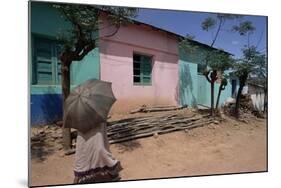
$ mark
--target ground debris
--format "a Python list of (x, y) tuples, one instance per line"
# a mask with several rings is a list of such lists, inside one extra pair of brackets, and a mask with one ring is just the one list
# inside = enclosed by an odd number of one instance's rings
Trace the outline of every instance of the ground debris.
[(107, 131), (110, 143), (116, 143), (123, 142), (135, 139), (147, 137), (152, 136), (156, 139), (160, 134), (164, 134), (176, 131), (185, 130), (186, 133), (190, 129), (202, 126), (207, 125), (213, 121), (213, 119), (208, 119), (209, 115), (203, 115), (197, 114), (187, 115), (180, 113), (175, 112), (168, 115), (167, 114), (158, 116), (142, 117), (136, 118), (132, 120), (128, 121), (119, 121), (111, 122), (108, 127)]
[(181, 107), (175, 106), (159, 106), (147, 107), (146, 105), (142, 105), (142, 106), (136, 109), (131, 111), (130, 114), (139, 113), (155, 112), (167, 111), (180, 110), (184, 108), (186, 108), (186, 106), (179, 106)]

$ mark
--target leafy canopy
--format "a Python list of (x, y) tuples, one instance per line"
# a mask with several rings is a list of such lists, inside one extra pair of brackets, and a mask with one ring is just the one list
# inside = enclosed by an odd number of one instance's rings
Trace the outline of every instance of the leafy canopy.
[(236, 68), (235, 74), (239, 77), (245, 75), (249, 75), (251, 72), (254, 73), (256, 69), (257, 70), (261, 68), (261, 66), (266, 66), (266, 59), (265, 54), (260, 53), (255, 46), (251, 46), (251, 47), (242, 49), (243, 54), (242, 58), (238, 60), (235, 64), (235, 70)]
[(209, 67), (213, 70), (215, 70), (223, 72), (226, 70), (227, 70), (233, 66), (234, 60), (229, 54), (224, 53), (220, 51), (215, 51), (211, 53), (210, 52), (209, 59)]
[(70, 4), (54, 4), (53, 6), (61, 12), (62, 16), (66, 21), (70, 22), (71, 26), (67, 33), (63, 33), (59, 36), (60, 40), (64, 42), (64, 46), (65, 50), (75, 50), (80, 47), (89, 45), (93, 44), (97, 40), (97, 36), (96, 31), (98, 30), (101, 23), (100, 15), (105, 12), (108, 13), (108, 20), (111, 24), (111, 26), (115, 26), (118, 29), (122, 24), (126, 24), (130, 22), (132, 17), (136, 17), (138, 10), (134, 8), (113, 7), (101, 6), (88, 5)]
[(248, 33), (252, 33), (255, 29), (255, 28), (252, 23), (253, 22), (247, 21), (243, 21), (245, 22), (242, 22), (238, 25), (233, 26), (232, 30), (239, 33), (241, 36), (242, 34), (242, 36), (247, 34)]
[[(208, 31), (215, 28), (218, 25), (220, 27), (224, 25), (225, 21), (230, 20), (239, 19), (237, 18), (242, 18), (242, 16), (241, 15), (225, 14), (218, 13), (215, 17), (210, 17), (212, 16), (207, 17), (201, 24), (201, 28), (205, 31)], [(217, 29), (220, 30), (220, 28)]]

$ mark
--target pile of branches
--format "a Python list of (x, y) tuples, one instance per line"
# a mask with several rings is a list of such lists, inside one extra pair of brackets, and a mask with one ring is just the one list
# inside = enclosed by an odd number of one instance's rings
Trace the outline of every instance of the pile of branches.
[(159, 106), (147, 107), (146, 105), (142, 105), (141, 107), (131, 111), (130, 114), (139, 113), (155, 112), (170, 111), (176, 110), (180, 110), (184, 108), (186, 108), (186, 106), (179, 106), (181, 107), (173, 106)]
[(126, 119), (109, 123), (107, 131), (110, 144), (111, 143), (116, 143), (123, 142), (135, 139), (168, 133), (175, 131), (183, 130), (187, 130), (206, 125), (212, 123), (213, 119), (208, 118), (210, 115), (194, 115), (187, 117), (183, 115), (177, 114), (170, 114), (172, 115), (164, 116), (143, 117), (132, 119)]

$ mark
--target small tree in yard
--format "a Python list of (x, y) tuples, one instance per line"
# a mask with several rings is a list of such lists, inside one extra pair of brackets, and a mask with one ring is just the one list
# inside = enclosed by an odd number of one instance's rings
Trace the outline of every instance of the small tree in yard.
[[(242, 49), (243, 55), (241, 59), (237, 61), (236, 65), (235, 66), (235, 73), (238, 78), (239, 78), (239, 83), (240, 81), (238, 92), (236, 98), (236, 103), (235, 107), (234, 112), (235, 117), (239, 118), (239, 110), (240, 102), (242, 91), (251, 73), (255, 75), (255, 70), (261, 70), (263, 64), (265, 67), (265, 55), (261, 53), (257, 50), (257, 46), (251, 45), (250, 38), (251, 34), (255, 31), (255, 28), (250, 21), (244, 21), (246, 22), (241, 22), (240, 25), (235, 26), (234, 25), (233, 30), (237, 32), (242, 36), (247, 36), (247, 45)], [(264, 74), (267, 75), (267, 72)]]
[(239, 87), (238, 92), (236, 98), (236, 103), (235, 107), (234, 112), (235, 117), (239, 118), (239, 110), (240, 102), (242, 91), (251, 73), (254, 74), (255, 74), (255, 70), (260, 67), (261, 64), (265, 64), (265, 55), (260, 53), (256, 48), (255, 46), (251, 46), (251, 47), (243, 49), (243, 56), (241, 60), (236, 63), (235, 68), (235, 73), (236, 75), (239, 79)]
[(225, 74), (225, 71), (233, 67), (234, 61), (234, 60), (230, 55), (223, 53), (217, 53), (214, 57), (214, 55), (211, 57), (210, 66), (212, 70), (216, 70), (220, 72), (221, 76), (221, 80), (217, 97), (216, 104), (216, 110), (218, 110), (218, 109), (221, 93), (224, 90), (228, 83), (227, 79), (228, 77), (229, 76)]
[[(218, 78), (218, 72), (220, 71), (224, 71), (225, 69), (221, 70), (219, 66), (225, 67), (223, 66), (225, 65), (220, 65), (219, 58), (223, 57), (223, 59), (227, 59), (228, 54), (224, 52), (217, 50), (208, 50), (207, 52), (203, 54), (203, 58), (205, 69), (204, 73), (203, 73), (207, 80), (210, 84), (211, 88), (211, 104), (210, 115), (213, 116), (214, 114), (214, 85), (216, 81)], [(215, 30), (215, 33), (211, 41), (210, 46), (210, 48), (214, 46), (221, 33), (224, 29), (223, 27), (228, 20), (232, 20), (237, 19), (243, 17), (238, 15), (222, 14), (217, 14), (216, 17), (207, 17), (201, 24), (202, 29), (205, 31)], [(185, 43), (188, 39), (187, 37), (186, 39), (182, 41)]]
[[(126, 17), (132, 17), (136, 15), (138, 9), (132, 8), (122, 8), (106, 7), (100, 6), (100, 7), (89, 5), (61, 4), (55, 4), (54, 7), (60, 11), (64, 19), (71, 24), (71, 28), (61, 39), (63, 47), (60, 57), (61, 64), (62, 80), (62, 93), (63, 101), (65, 101), (68, 96), (70, 92), (70, 68), (73, 61), (80, 61), (90, 52), (97, 47), (97, 41), (99, 38), (110, 37), (117, 33), (121, 25), (131, 21)], [(98, 27), (101, 25), (100, 15), (105, 12), (109, 13), (107, 17), (110, 24), (106, 27), (115, 27), (113, 32), (105, 36), (96, 36), (96, 32), (101, 29), (106, 29)], [(64, 149), (67, 153), (71, 148), (71, 136), (69, 128), (63, 128), (63, 141)]]

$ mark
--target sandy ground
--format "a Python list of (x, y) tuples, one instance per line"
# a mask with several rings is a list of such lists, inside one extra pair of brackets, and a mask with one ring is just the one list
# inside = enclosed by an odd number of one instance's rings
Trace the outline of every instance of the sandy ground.
[[(196, 128), (186, 132), (180, 131), (136, 140), (119, 144), (111, 144), (111, 150), (114, 155), (121, 163), (124, 169), (120, 172), (122, 180), (142, 179), (172, 177), (202, 175), (228, 173), (267, 171), (267, 134), (266, 119), (261, 119), (253, 118), (247, 123), (238, 122), (235, 120), (228, 118), (224, 122), (213, 126), (207, 126)], [(66, 156), (62, 156), (59, 152), (55, 152), (42, 161), (34, 160), (31, 161), (31, 180), (33, 186), (42, 185), (67, 184), (71, 184), (73, 180), (73, 169), (74, 155)]]

